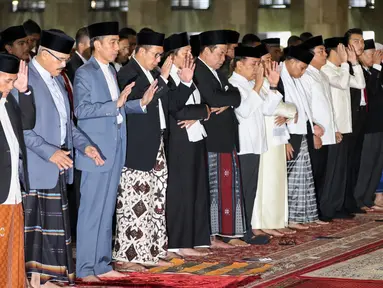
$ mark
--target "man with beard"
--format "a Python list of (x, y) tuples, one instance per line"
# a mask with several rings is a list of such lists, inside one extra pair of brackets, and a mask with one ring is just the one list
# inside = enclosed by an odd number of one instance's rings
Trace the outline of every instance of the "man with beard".
[(29, 62), (30, 58), (30, 47), (28, 44), (28, 37), (22, 25), (18, 26), (13, 26), (8, 28), (1, 32), (1, 40), (4, 46), (7, 53), (13, 55), (22, 60)]

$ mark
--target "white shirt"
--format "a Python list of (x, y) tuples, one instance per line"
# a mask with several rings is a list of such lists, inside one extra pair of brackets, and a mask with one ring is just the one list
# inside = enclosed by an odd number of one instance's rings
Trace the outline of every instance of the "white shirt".
[(113, 63), (115, 68), (118, 73), (122, 67), (122, 65), (116, 62)]
[[(96, 59), (96, 60), (100, 66), (103, 73), (107, 82), (108, 88), (111, 95), (111, 97), (113, 101), (117, 101), (119, 97), (120, 92), (119, 89), (115, 75), (111, 72), (109, 68), (109, 64), (106, 64), (102, 63)], [(119, 111), (117, 118), (117, 124), (121, 124), (123, 122), (123, 118)], [(119, 110), (118, 107), (117, 110)]]
[[(336, 66), (331, 62), (327, 60), (327, 64), (321, 68), (321, 72), (325, 74), (330, 82), (332, 99), (332, 103), (334, 111), (336, 125), (339, 131), (343, 134), (352, 133), (352, 122), (351, 101), (350, 88), (364, 89), (366, 85), (362, 69), (360, 65), (353, 66), (354, 75), (351, 75), (349, 71), (349, 63), (342, 63), (340, 67)], [(364, 97), (362, 97), (363, 101)]]
[(260, 154), (265, 153), (268, 149), (266, 135), (265, 120), (264, 115), (272, 115), (282, 98), (282, 96), (279, 92), (274, 93), (269, 90), (269, 85), (265, 79), (264, 84), (259, 95), (254, 89), (255, 81), (249, 81), (241, 75), (235, 72), (232, 75), (229, 79), (230, 84), (238, 88), (241, 96), (241, 102), (240, 106), (234, 109), (236, 115), (239, 123), (239, 140), (241, 149), (238, 155), (251, 154)]
[(75, 52), (80, 58), (83, 62), (84, 64), (88, 62), (87, 61), (78, 51), (75, 51)]
[(199, 57), (197, 58), (208, 67), (208, 68), (213, 74), (220, 84), (222, 88), (222, 84), (218, 76), (218, 72), (217, 74), (216, 70), (213, 69), (205, 62)]
[[(166, 123), (165, 116), (163, 110), (162, 103), (161, 99), (158, 99), (159, 116), (160, 120), (160, 126), (162, 130), (165, 129), (166, 129)], [(150, 83), (151, 85), (154, 81), (154, 79), (151, 73), (143, 67), (141, 65), (135, 58), (134, 56), (133, 58), (138, 64), (146, 76), (148, 80)], [(168, 80), (161, 76), (160, 77), (165, 81), (166, 85), (168, 82)]]
[(2, 125), (8, 145), (10, 150), (11, 160), (11, 179), (10, 188), (8, 196), (6, 200), (3, 204), (19, 204), (22, 200), (20, 183), (19, 178), (19, 144), (10, 120), (5, 106), (6, 98), (0, 98), (0, 124)]
[[(204, 127), (200, 122), (198, 119), (192, 126), (190, 126), (186, 131), (188, 136), (189, 142), (198, 142), (208, 136)], [(197, 87), (194, 88), (196, 88), (193, 92), (189, 97), (185, 105), (190, 105), (201, 104), (201, 98), (200, 93)], [(171, 68), (170, 74), (172, 78), (175, 82), (177, 86), (182, 82), (185, 86), (186, 85), (191, 88), (191, 85), (194, 85), (192, 81), (190, 83), (186, 83), (182, 81), (179, 77), (177, 73), (179, 69), (173, 64)]]
[(49, 72), (42, 67), (37, 61), (36, 58), (32, 58), (32, 63), (35, 67), (43, 80), (46, 84), (51, 95), (57, 110), (59, 114), (60, 120), (60, 127), (61, 135), (60, 144), (63, 145), (65, 144), (66, 134), (67, 114), (64, 97), (59, 86), (58, 85), (54, 77), (51, 76)]
[(327, 77), (317, 69), (311, 65), (309, 65), (305, 73), (300, 79), (306, 92), (308, 99), (311, 104), (313, 115), (313, 119), (314, 123), (319, 124), (324, 130), (324, 134), (321, 138), (323, 145), (327, 145), (336, 144), (336, 140), (335, 133), (339, 131), (336, 126), (333, 108), (332, 103), (332, 98), (331, 94), (330, 83)]

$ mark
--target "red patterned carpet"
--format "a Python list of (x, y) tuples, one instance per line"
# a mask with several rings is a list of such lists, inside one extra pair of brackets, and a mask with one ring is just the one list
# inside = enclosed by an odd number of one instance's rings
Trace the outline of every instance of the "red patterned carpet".
[[(298, 276), (372, 251), (383, 248), (383, 222), (373, 221), (383, 217), (383, 215), (359, 215), (353, 220), (338, 220), (328, 225), (295, 234), (290, 238), (294, 239), (295, 245), (280, 245), (280, 239), (273, 239), (269, 245), (249, 247), (215, 251), (213, 255), (200, 259), (192, 258), (186, 259), (186, 263), (208, 263), (217, 262), (221, 265), (230, 265), (234, 262), (245, 263), (244, 258), (250, 258), (266, 257), (271, 258), (271, 268), (260, 274), (260, 278), (253, 275), (246, 277), (240, 269), (234, 269), (223, 274), (233, 276), (207, 276), (202, 272), (201, 276), (176, 273), (181, 271), (173, 271), (177, 274), (163, 274), (133, 273), (129, 280), (114, 282), (103, 283), (101, 287), (197, 287), (202, 285), (205, 287), (280, 287), (332, 287), (337, 288), (342, 286), (293, 286), (297, 285), (323, 285), (317, 281), (299, 279)], [(261, 267), (264, 263), (254, 262), (249, 262), (245, 264)], [(319, 240), (315, 238), (321, 236), (331, 237)], [(208, 275), (215, 275), (210, 271)], [(77, 286), (81, 288), (90, 286)], [(371, 286), (359, 286), (369, 288)]]

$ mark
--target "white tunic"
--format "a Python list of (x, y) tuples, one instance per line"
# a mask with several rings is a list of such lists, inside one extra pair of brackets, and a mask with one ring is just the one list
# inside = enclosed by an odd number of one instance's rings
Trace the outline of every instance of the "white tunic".
[(350, 88), (362, 89), (366, 86), (362, 68), (360, 65), (353, 66), (354, 75), (349, 74), (350, 68), (348, 63), (342, 63), (340, 67), (336, 66), (331, 62), (327, 60), (327, 64), (321, 68), (321, 72), (326, 75), (330, 83), (331, 87), (332, 103), (334, 110), (336, 126), (342, 134), (352, 133), (352, 122), (351, 101)]
[(11, 180), (9, 193), (7, 198), (3, 205), (7, 205), (18, 204), (22, 201), (20, 184), (19, 177), (19, 144), (6, 109), (5, 105), (6, 101), (6, 98), (0, 98), (0, 124), (2, 125), (8, 145), (10, 150), (11, 160)]
[(282, 94), (270, 92), (268, 83), (266, 79), (259, 95), (254, 89), (255, 81), (249, 81), (244, 77), (233, 71), (233, 75), (230, 77), (229, 82), (240, 91), (241, 99), (241, 105), (234, 110), (239, 123), (239, 139), (241, 150), (238, 154), (240, 155), (249, 154), (261, 154), (266, 152), (268, 148), (267, 144), (265, 128), (265, 119), (264, 115), (272, 115), (280, 102), (282, 98)]
[(336, 139), (335, 134), (338, 130), (335, 121), (334, 112), (332, 104), (332, 99), (330, 85), (328, 78), (322, 73), (317, 69), (311, 65), (309, 65), (305, 73), (299, 80), (302, 84), (304, 88), (313, 112), (313, 119), (314, 123), (319, 124), (324, 130), (324, 134), (321, 138), (323, 145), (329, 145), (336, 144)]

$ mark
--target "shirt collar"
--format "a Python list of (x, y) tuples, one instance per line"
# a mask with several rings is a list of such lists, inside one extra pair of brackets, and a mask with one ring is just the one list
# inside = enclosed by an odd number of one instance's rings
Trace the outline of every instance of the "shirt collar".
[(313, 66), (311, 65), (309, 65), (307, 69), (312, 72), (317, 73), (321, 72), (319, 71), (321, 70), (319, 70)]
[(150, 74), (150, 71), (146, 70), (133, 55), (133, 58), (137, 63), (142, 70), (145, 74)]
[(5, 106), (6, 100), (6, 98), (5, 97), (1, 97), (0, 100), (0, 104), (1, 106)]
[(215, 70), (211, 68), (208, 64), (199, 57), (197, 58), (208, 67), (210, 71), (215, 72)]
[(105, 64), (101, 62), (97, 59), (95, 57), (95, 59), (100, 66), (103, 70), (107, 70), (109, 67), (109, 63), (107, 64)]
[(326, 65), (331, 66), (329, 67), (336, 69), (334, 68), (339, 68), (339, 66), (335, 65), (335, 64), (328, 60), (327, 59)]
[(42, 78), (46, 80), (50, 80), (53, 79), (53, 78), (49, 72), (44, 68), (40, 65), (40, 64), (36, 59), (36, 57), (35, 56), (32, 60), (32, 64), (34, 65), (38, 72), (41, 76)]
[(82, 63), (87, 63), (87, 60), (77, 51), (74, 52), (80, 57), (80, 59), (84, 62)]

